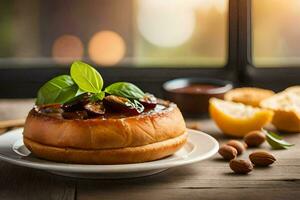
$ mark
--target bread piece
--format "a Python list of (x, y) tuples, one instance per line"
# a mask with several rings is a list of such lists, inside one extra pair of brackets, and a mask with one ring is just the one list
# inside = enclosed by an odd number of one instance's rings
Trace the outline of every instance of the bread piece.
[(232, 90), (231, 90), (225, 94), (224, 99), (228, 101), (234, 101), (232, 102), (242, 103), (248, 105), (254, 106), (255, 107), (259, 107), (261, 101), (274, 95), (275, 94), (273, 91), (259, 88), (249, 87), (244, 87), (240, 88), (236, 88)]
[(300, 132), (300, 86), (293, 86), (295, 87), (288, 88), (282, 92), (278, 93), (275, 95), (261, 102), (261, 107), (275, 111), (274, 112), (274, 116), (272, 122), (272, 123), (278, 130), (290, 132)]
[(160, 101), (160, 105), (157, 105), (156, 108), (138, 115), (130, 116), (125, 116), (121, 114), (117, 114), (88, 119), (66, 119), (54, 117), (40, 112), (37, 107), (30, 111), (26, 120), (23, 135), (25, 145), (32, 153), (38, 157), (59, 162), (93, 164), (114, 164), (144, 162), (162, 158), (171, 155), (184, 145), (187, 136), (186, 132), (185, 123), (181, 113), (176, 104), (165, 101)]
[(285, 92), (293, 94), (295, 96), (296, 96), (300, 97), (300, 86), (292, 86), (287, 88), (282, 92)]
[(44, 145), (33, 141), (24, 137), (24, 142), (26, 146), (32, 153), (38, 157), (49, 160), (60, 162), (69, 163), (92, 164), (116, 164), (137, 163), (155, 160), (163, 158), (172, 154), (179, 150), (186, 142), (187, 138), (187, 132), (177, 137), (162, 141), (154, 143), (136, 147), (131, 147), (112, 149), (91, 150), (87, 150), (71, 148), (61, 148)]

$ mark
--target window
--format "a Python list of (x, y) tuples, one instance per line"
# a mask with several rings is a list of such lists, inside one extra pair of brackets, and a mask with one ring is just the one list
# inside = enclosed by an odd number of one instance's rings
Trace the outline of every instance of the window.
[(253, 62), (256, 67), (273, 67), (296, 66), (300, 66), (300, 28), (299, 24), (300, 20), (300, 0), (290, 0), (286, 1), (278, 0), (252, 0), (252, 29), (253, 38), (252, 42), (253, 48)]
[(30, 0), (26, 1), (20, 0), (1, 0), (2, 9), (0, 23), (0, 67), (7, 64), (20, 64), (24, 63), (40, 67), (58, 64), (65, 66), (75, 59), (83, 59), (104, 66), (166, 67), (199, 67), (203, 66), (214, 67), (223, 67), (227, 64), (228, 40), (228, 0), (167, 0), (163, 1), (159, 0), (73, 0), (62, 1), (58, 0), (47, 1), (37, 0)]
[(281, 89), (290, 85), (299, 84), (300, 64), (300, 29), (297, 24), (300, 20), (300, 0), (244, 0), (121, 0), (67, 0), (63, 1), (57, 0), (48, 1), (36, 0), (1, 0), (0, 23), (0, 97), (32, 97), (40, 85), (54, 75), (67, 73), (69, 64), (75, 59), (81, 59), (100, 67), (101, 73), (106, 77), (107, 83), (125, 80), (138, 84), (147, 91), (162, 95), (160, 88), (163, 82), (178, 77), (207, 77), (232, 80), (241, 85), (250, 85), (276, 89)]
[(228, 11), (228, 0), (214, 0), (210, 1), (200, 0), (190, 0), (186, 1), (178, 0), (168, 0), (164, 1), (158, 0), (137, 0), (136, 19), (137, 20), (136, 27), (137, 38), (136, 47), (136, 56), (140, 65), (153, 65), (153, 63), (158, 66), (169, 65), (199, 66), (203, 65), (208, 66), (217, 66), (221, 67), (225, 65), (227, 61), (227, 43)]

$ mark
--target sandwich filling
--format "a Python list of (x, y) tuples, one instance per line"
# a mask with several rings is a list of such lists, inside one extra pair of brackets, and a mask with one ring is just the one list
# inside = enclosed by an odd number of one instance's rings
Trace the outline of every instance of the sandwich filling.
[(34, 108), (37, 113), (45, 115), (51, 117), (59, 119), (74, 120), (82, 120), (100, 118), (98, 119), (113, 118), (121, 118), (139, 115), (145, 115), (160, 112), (168, 108), (167, 102), (156, 98), (150, 94), (145, 95), (144, 99), (136, 100), (133, 102), (126, 98), (113, 95), (106, 96), (103, 100), (99, 101), (92, 101), (89, 94), (85, 94), (82, 97), (68, 103), (62, 104), (52, 104), (37, 106)]

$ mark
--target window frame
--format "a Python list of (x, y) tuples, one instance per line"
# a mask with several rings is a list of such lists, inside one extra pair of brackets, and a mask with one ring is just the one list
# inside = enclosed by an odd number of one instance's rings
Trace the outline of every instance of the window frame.
[[(159, 67), (135, 68), (124, 65), (119, 65), (115, 67), (107, 68), (97, 68), (105, 78), (107, 84), (116, 81), (129, 81), (137, 84), (146, 91), (150, 91), (159, 96), (163, 95), (161, 86), (163, 82), (172, 79), (182, 77), (195, 77), (216, 78), (233, 81), (236, 84), (238, 84), (238, 73), (241, 71), (237, 68), (238, 64), (239, 49), (238, 51), (238, 18), (239, 0), (229, 0), (228, 11), (227, 54), (227, 63), (223, 68), (208, 66), (179, 68), (181, 66), (174, 66), (158, 68)], [(6, 61), (0, 63), (0, 98), (31, 98), (36, 96), (36, 92), (43, 83), (54, 76), (61, 74), (68, 74), (69, 69), (61, 65), (55, 63), (51, 64), (47, 63), (40, 67), (36, 64), (4, 62)]]
[(260, 67), (256, 67), (253, 62), (253, 56), (252, 54), (253, 50), (253, 46), (252, 39), (253, 41), (252, 22), (252, 0), (245, 0), (239, 2), (239, 42), (240, 58), (239, 65), (241, 69), (238, 76), (240, 85), (248, 85), (272, 89), (278, 91), (283, 90), (283, 89), (292, 85), (296, 85), (300, 83), (299, 77), (300, 71), (300, 63), (299, 66), (292, 65), (294, 66), (285, 65), (281, 67), (267, 66)]

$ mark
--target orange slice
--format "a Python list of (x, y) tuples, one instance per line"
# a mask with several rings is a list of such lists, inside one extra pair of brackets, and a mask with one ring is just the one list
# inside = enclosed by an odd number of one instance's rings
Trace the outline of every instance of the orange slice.
[(263, 109), (250, 106), (239, 103), (232, 102), (219, 99), (215, 98), (211, 98), (209, 102), (209, 109), (210, 115), (217, 125), (223, 132), (224, 134), (237, 137), (242, 137), (249, 132), (255, 130), (259, 130), (271, 121), (273, 116), (273, 112), (267, 109)]

